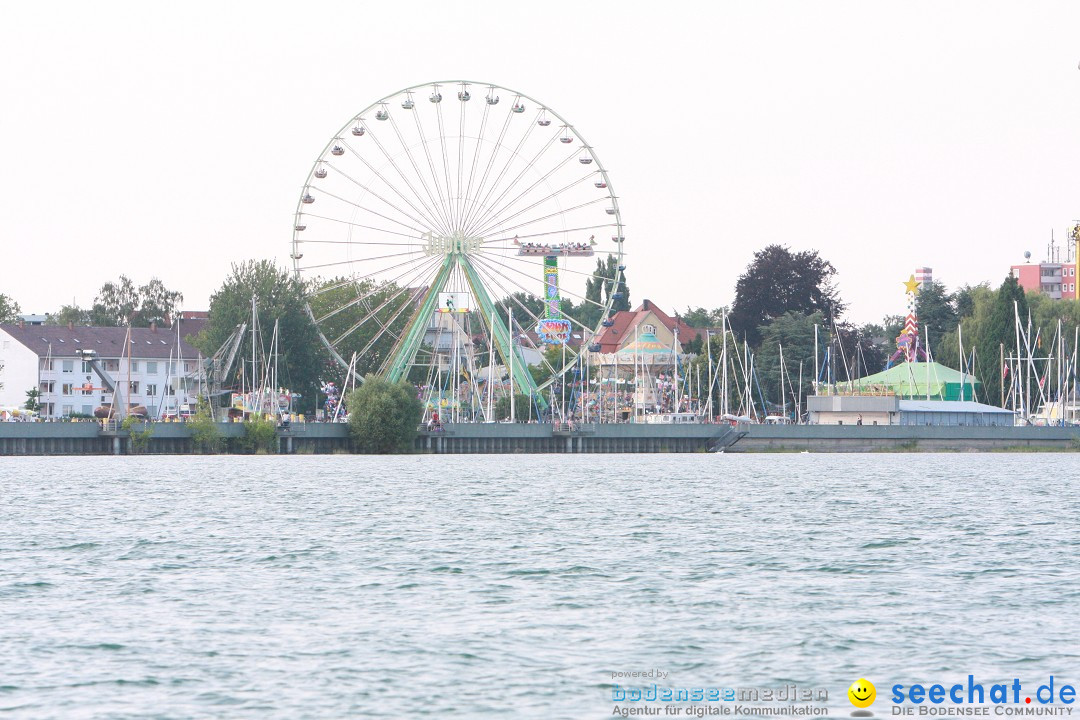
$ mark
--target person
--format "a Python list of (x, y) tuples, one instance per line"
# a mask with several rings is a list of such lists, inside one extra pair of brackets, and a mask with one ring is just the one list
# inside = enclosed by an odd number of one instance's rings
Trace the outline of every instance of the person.
[(857, 418), (857, 425), (861, 426), (863, 423), (863, 419), (861, 414), (859, 414)]

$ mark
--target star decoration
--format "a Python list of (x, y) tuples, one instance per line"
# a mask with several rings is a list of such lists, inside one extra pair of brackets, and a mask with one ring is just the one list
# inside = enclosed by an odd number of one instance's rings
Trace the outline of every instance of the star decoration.
[(907, 293), (915, 295), (918, 294), (918, 288), (921, 283), (917, 282), (912, 274), (907, 282), (906, 280), (904, 283)]

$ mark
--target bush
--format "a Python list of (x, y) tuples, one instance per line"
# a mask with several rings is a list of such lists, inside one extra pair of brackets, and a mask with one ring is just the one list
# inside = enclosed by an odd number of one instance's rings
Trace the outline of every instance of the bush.
[(216, 423), (211, 406), (205, 398), (199, 398), (197, 405), (196, 413), (188, 422), (195, 450), (200, 453), (213, 454), (220, 452), (222, 445), (222, 438)]
[[(133, 415), (129, 415), (122, 421), (121, 428), (129, 434), (129, 452), (133, 454), (142, 453), (148, 449), (150, 440), (153, 434), (153, 427), (142, 419)], [(141, 430), (136, 429), (136, 425), (142, 425)]]
[(368, 375), (362, 385), (347, 395), (350, 431), (355, 445), (361, 452), (379, 454), (411, 452), (421, 417), (422, 406), (415, 388), (406, 382), (393, 383), (373, 375)]
[[(514, 421), (519, 422), (527, 422), (530, 415), (530, 398), (527, 394), (516, 393), (514, 400)], [(509, 418), (511, 405), (509, 397), (501, 397), (496, 400), (494, 413), (495, 419), (501, 422)]]
[(275, 452), (277, 440), (275, 423), (271, 418), (253, 415), (243, 422), (244, 430), (244, 435), (238, 443), (242, 451), (257, 454), (266, 454)]

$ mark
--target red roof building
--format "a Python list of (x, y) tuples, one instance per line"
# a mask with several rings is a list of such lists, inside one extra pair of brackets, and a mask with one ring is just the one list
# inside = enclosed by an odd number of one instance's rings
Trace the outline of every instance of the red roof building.
[(669, 345), (675, 340), (677, 334), (676, 352), (683, 352), (682, 344), (703, 335), (705, 330), (691, 327), (683, 321), (667, 314), (646, 298), (639, 307), (632, 311), (619, 311), (612, 316), (613, 325), (604, 328), (592, 339), (593, 346), (600, 345), (596, 352), (607, 354), (616, 352), (626, 345), (634, 342), (636, 332), (640, 334), (651, 330), (660, 342)]

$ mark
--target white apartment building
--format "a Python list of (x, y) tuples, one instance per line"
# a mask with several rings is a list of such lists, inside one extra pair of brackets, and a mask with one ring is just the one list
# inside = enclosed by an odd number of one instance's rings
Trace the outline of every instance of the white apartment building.
[(131, 328), (130, 350), (124, 346), (128, 328), (33, 325), (0, 325), (0, 410), (25, 407), (28, 389), (39, 389), (40, 417), (52, 419), (80, 415), (92, 415), (97, 407), (114, 402), (114, 395), (91, 365), (82, 359), (82, 351), (94, 351), (99, 365), (120, 392), (120, 405), (145, 406), (151, 419), (175, 415), (185, 406), (193, 407), (204, 376), (198, 351), (182, 338), (197, 333), (204, 321), (181, 320), (179, 328)]

